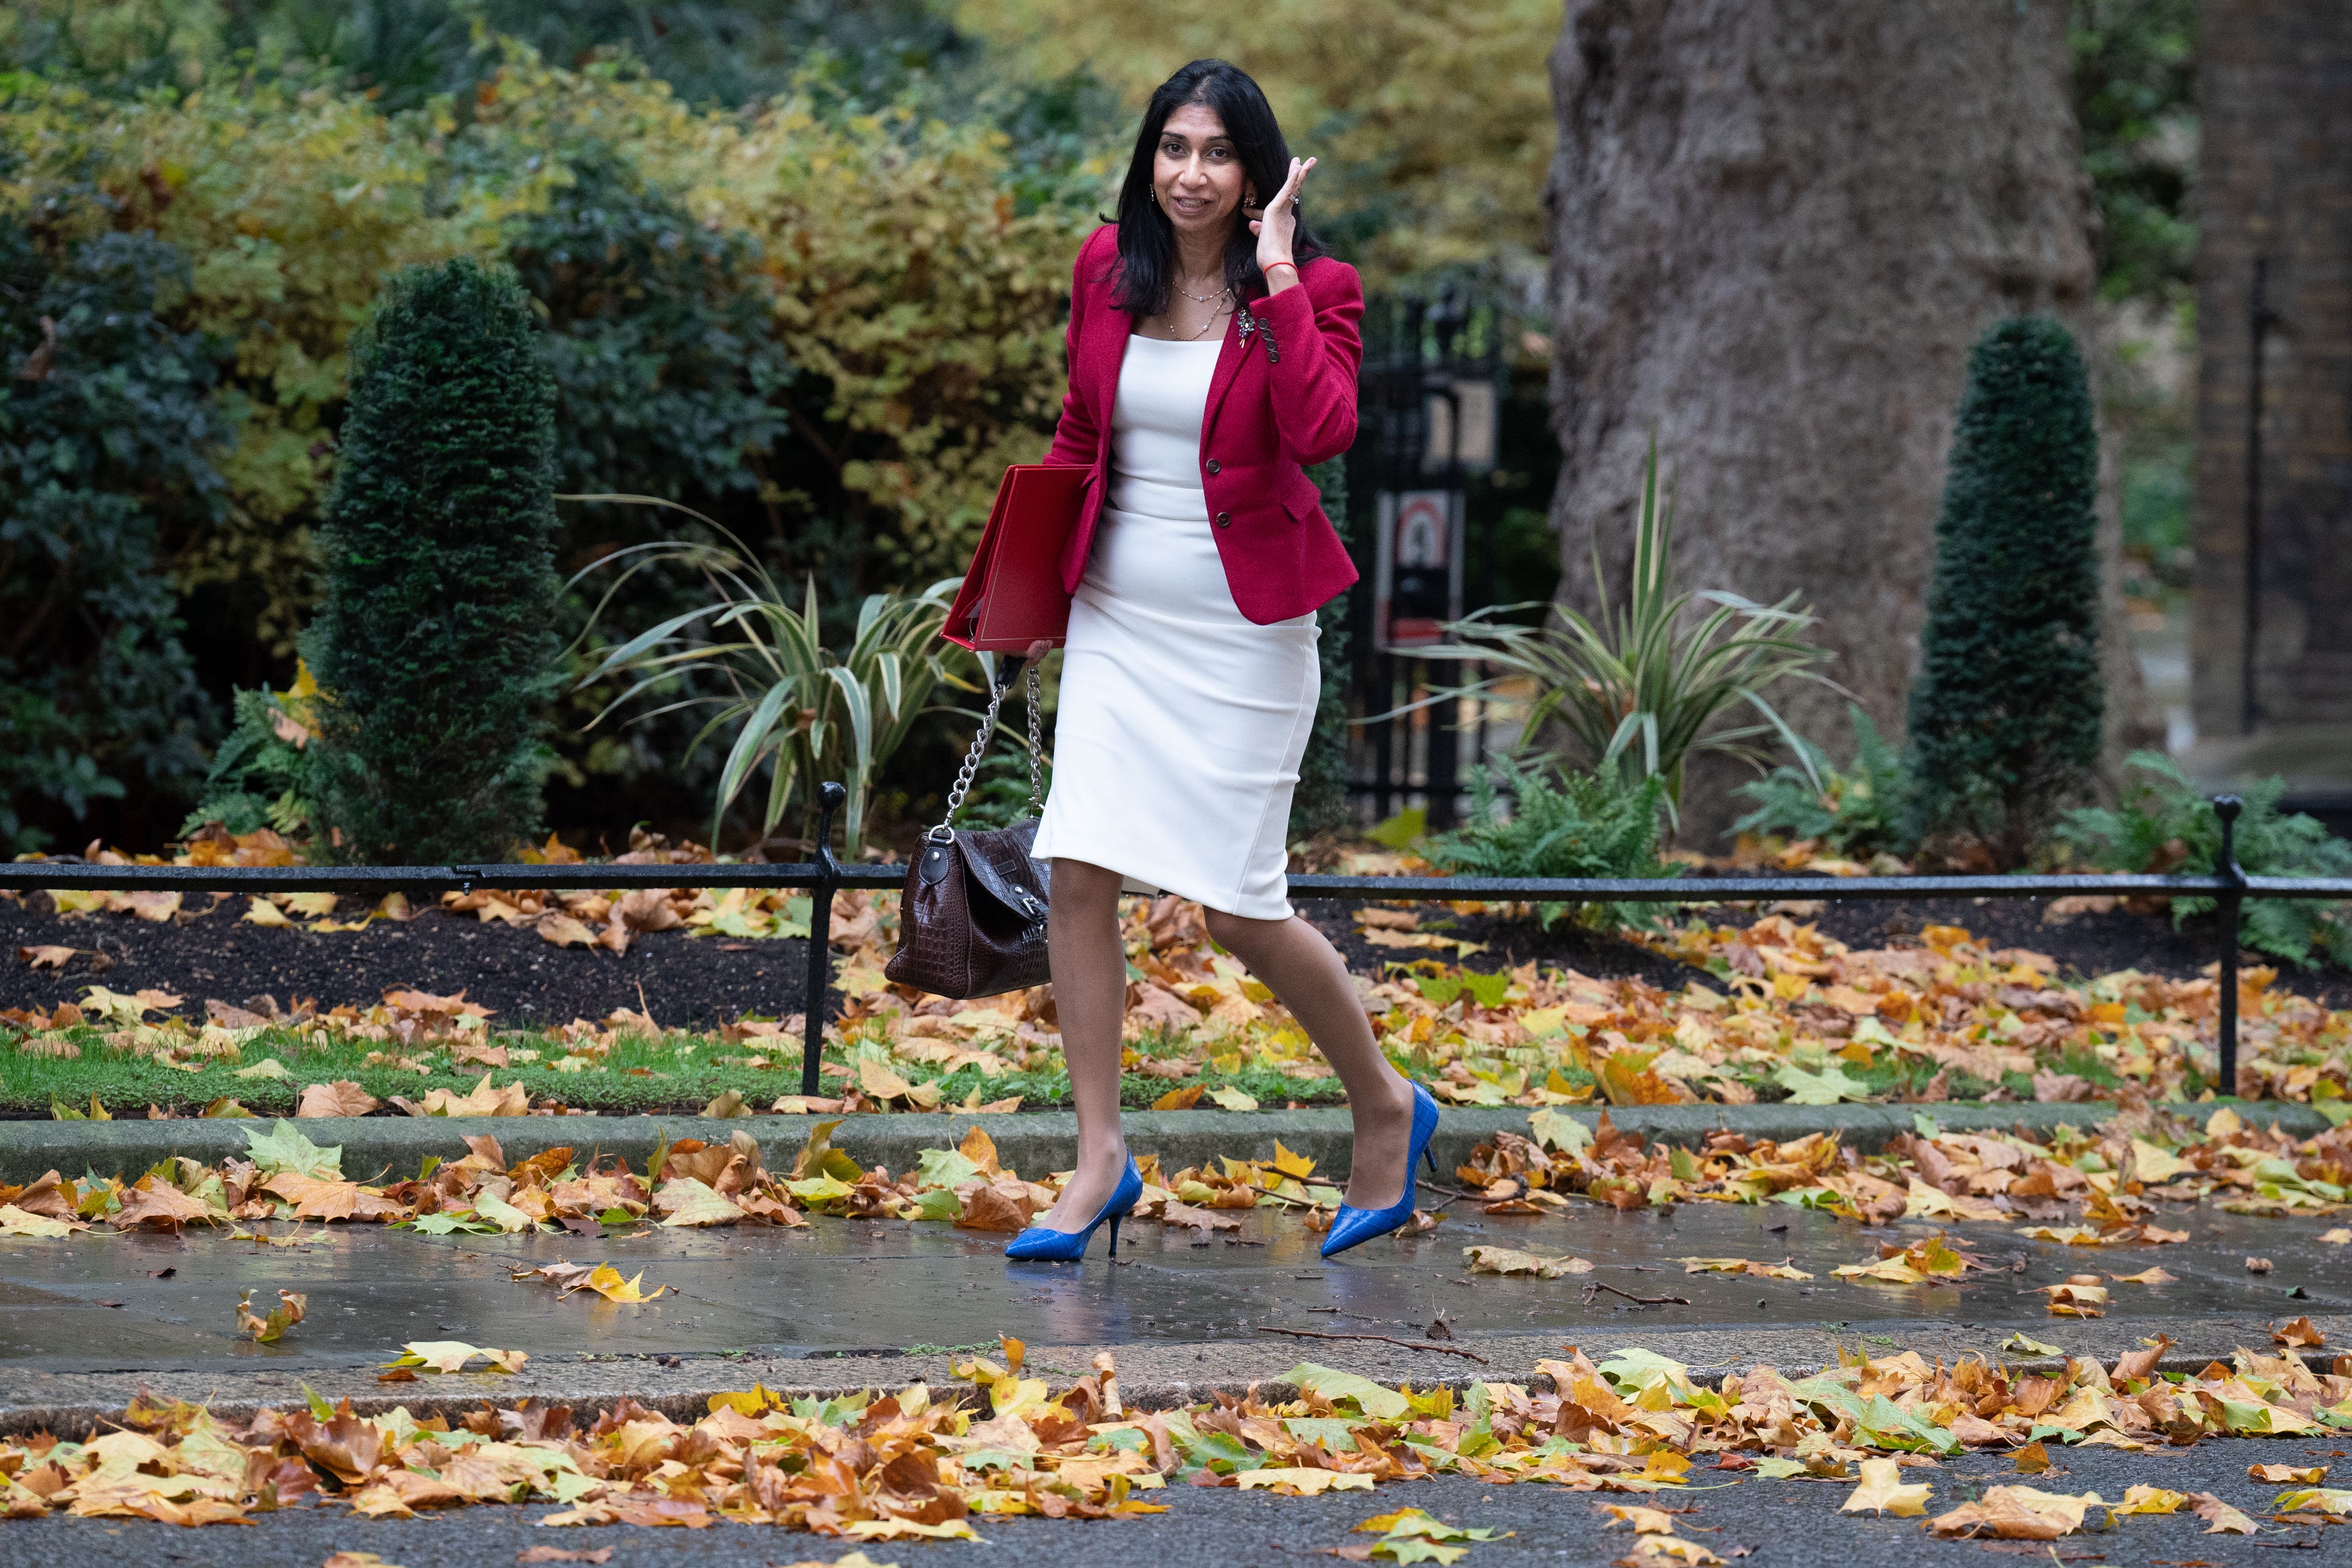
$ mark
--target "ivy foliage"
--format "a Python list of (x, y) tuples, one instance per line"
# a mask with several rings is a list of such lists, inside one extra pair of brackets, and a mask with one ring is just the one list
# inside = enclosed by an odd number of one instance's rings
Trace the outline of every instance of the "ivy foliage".
[(174, 595), (156, 559), (158, 515), (174, 510), (205, 515), (216, 504), (222, 483), (210, 459), (229, 431), (215, 395), (222, 347), (202, 331), (176, 329), (155, 307), (187, 288), (189, 267), (173, 247), (150, 235), (109, 233), (74, 240), (26, 223), (0, 225), (0, 846), (15, 853), (39, 849), (102, 799), (129, 805), (184, 791), (204, 771), (202, 743), (214, 719), (181, 637)]
[(2090, 784), (2098, 758), (2105, 700), (2098, 659), (2098, 581), (2095, 546), (2096, 435), (2085, 370), (2072, 335), (2052, 318), (2021, 316), (1990, 327), (1972, 349), (1952, 447), (1921, 647), (1923, 666), (1909, 696), (1915, 828), (1922, 842), (1981, 846), (2003, 868), (2021, 865), (2066, 805)]
[(2070, 87), (2083, 138), (2084, 166), (2102, 220), (2092, 234), (2103, 297), (2179, 303), (2192, 290), (2197, 228), (2190, 202), (2195, 160), (2198, 0), (2070, 0)]
[(558, 399), (557, 479), (567, 491), (623, 491), (676, 500), (758, 489), (754, 457), (771, 449), (786, 427), (774, 396), (792, 377), (790, 360), (771, 334), (756, 249), (740, 230), (704, 227), (669, 193), (649, 187), (638, 170), (612, 149), (590, 142), (570, 156), (567, 184), (551, 192), (547, 205), (523, 217), (509, 253), (520, 282), (543, 311), (547, 329), (539, 345), (552, 374)]
[[(1288, 831), (1293, 839), (1345, 829), (1350, 823), (1349, 798), (1352, 780), (1347, 702), (1349, 676), (1349, 595), (1343, 593), (1318, 610), (1320, 690), (1313, 725), (1300, 764), (1299, 778), (1294, 793)], [(1318, 486), (1323, 510), (1344, 542), (1350, 542), (1345, 457), (1310, 468), (1308, 475)]]
[[(2220, 863), (2222, 826), (2211, 802), (2174, 760), (2160, 752), (2136, 752), (2126, 761), (2135, 773), (2116, 808), (2087, 807), (2071, 811), (2058, 827), (2058, 837), (2092, 866), (2109, 871), (2210, 874)], [(2352, 847), (2308, 815), (2282, 813), (2284, 779), (2274, 776), (2242, 792), (2243, 809), (2233, 828), (2238, 864), (2251, 875), (2352, 879)], [(2352, 963), (2352, 926), (2343, 907), (2315, 900), (2253, 900), (2243, 902), (2240, 931), (2242, 944), (2300, 964), (2308, 964), (2316, 951), (2340, 964)], [(2215, 908), (2211, 899), (2172, 899), (2175, 921)]]
[(320, 541), (328, 593), (308, 637), (320, 687), (319, 801), (334, 852), (362, 861), (421, 864), (497, 859), (540, 828), (546, 707), (553, 692), (556, 515), (551, 499), (554, 391), (528, 298), (510, 276), (463, 258), (396, 276), (358, 350), (341, 463)]

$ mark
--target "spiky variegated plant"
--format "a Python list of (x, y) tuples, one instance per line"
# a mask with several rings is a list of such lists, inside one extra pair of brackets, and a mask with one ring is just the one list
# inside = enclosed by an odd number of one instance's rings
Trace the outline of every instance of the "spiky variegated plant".
[[(1595, 621), (1565, 605), (1555, 605), (1547, 625), (1534, 628), (1487, 618), (1513, 606), (1485, 609), (1448, 626), (1455, 644), (1421, 650), (1422, 656), (1481, 661), (1533, 679), (1537, 688), (1522, 732), (1531, 739), (1557, 719), (1594, 769), (1618, 769), (1633, 779), (1662, 778), (1668, 814), (1678, 822), (1686, 756), (1694, 751), (1724, 751), (1762, 765), (1769, 754), (1757, 740), (1776, 734), (1811, 772), (1811, 756), (1763, 691), (1782, 679), (1804, 679), (1833, 686), (1815, 668), (1832, 656), (1800, 635), (1819, 619), (1810, 609), (1795, 608), (1796, 595), (1769, 607), (1726, 590), (1675, 593), (1671, 579), (1672, 508), (1660, 502), (1657, 445), (1652, 440), (1640, 492), (1631, 596), (1614, 607), (1595, 545), (1592, 573), (1601, 609)], [(1725, 710), (1745, 703), (1762, 721), (1727, 728), (1710, 728)], [(1714, 607), (1702, 617), (1686, 614), (1698, 600)]]
[(806, 816), (820, 783), (836, 779), (846, 787), (845, 848), (853, 857), (861, 850), (867, 806), (878, 774), (941, 685), (967, 690), (979, 689), (952, 664), (969, 657), (938, 637), (960, 579), (942, 580), (919, 594), (877, 593), (864, 599), (849, 648), (838, 654), (822, 642), (819, 601), (812, 576), (797, 607), (741, 542), (712, 520), (674, 502), (641, 496), (593, 495), (560, 499), (665, 506), (695, 516), (735, 547), (674, 540), (650, 542), (614, 552), (572, 578), (617, 564), (622, 568), (590, 617), (590, 626), (630, 575), (667, 561), (699, 572), (718, 595), (713, 602), (669, 618), (608, 650), (579, 683), (583, 687), (624, 673), (635, 682), (599, 712), (589, 727), (638, 697), (672, 689), (690, 670), (715, 670), (727, 689), (684, 695), (635, 716), (638, 722), (681, 709), (708, 706), (715, 709), (688, 746), (689, 754), (716, 732), (735, 731), (713, 801), (713, 843), (724, 815), (765, 763), (769, 768), (767, 797), (761, 819), (762, 837), (773, 830), (798, 792)]

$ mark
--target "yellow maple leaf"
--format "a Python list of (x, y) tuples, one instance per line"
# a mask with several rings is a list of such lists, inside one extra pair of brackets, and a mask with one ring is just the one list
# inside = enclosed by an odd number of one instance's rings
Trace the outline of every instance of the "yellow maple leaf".
[(482, 1357), (490, 1364), (487, 1369), (511, 1373), (519, 1371), (529, 1357), (527, 1352), (475, 1346), (462, 1342), (412, 1342), (404, 1343), (402, 1355), (384, 1366), (393, 1369), (421, 1368), (447, 1374), (458, 1373), (475, 1357)]
[(630, 1304), (655, 1300), (665, 1292), (668, 1287), (659, 1285), (651, 1293), (644, 1293), (640, 1288), (644, 1271), (625, 1281), (616, 1268), (607, 1263), (599, 1265), (583, 1282), (585, 1288), (614, 1302)]
[(1906, 1517), (1924, 1516), (1932, 1488), (1928, 1483), (1906, 1484), (1901, 1481), (1901, 1468), (1895, 1460), (1885, 1458), (1864, 1459), (1860, 1468), (1860, 1483), (1841, 1506), (1841, 1511), (1869, 1510)]
[(1285, 1174), (1303, 1180), (1312, 1175), (1316, 1163), (1313, 1158), (1289, 1150), (1276, 1139), (1273, 1166)]

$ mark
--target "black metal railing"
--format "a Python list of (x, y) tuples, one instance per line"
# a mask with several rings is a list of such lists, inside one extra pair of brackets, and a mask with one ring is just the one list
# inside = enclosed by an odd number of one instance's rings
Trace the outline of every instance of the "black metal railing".
[[(2218, 902), (2218, 1091), (2234, 1093), (2237, 1079), (2239, 920), (2245, 900), (2352, 900), (2352, 879), (2249, 876), (2235, 858), (2234, 824), (2242, 807), (2237, 796), (2221, 795), (2213, 803), (2222, 828), (2221, 869), (2207, 875), (2100, 875), (1927, 876), (1832, 878), (1812, 875), (1651, 879), (1567, 879), (1303, 874), (1287, 879), (1290, 897), (1449, 900), (1706, 903), (1772, 900), (2021, 899), (2089, 894), (2210, 898)], [(829, 849), (834, 816), (846, 798), (842, 785), (823, 784), (815, 860), (772, 864), (742, 863), (284, 867), (113, 866), (75, 861), (0, 862), (0, 890), (197, 891), (260, 894), (328, 890), (379, 899), (387, 894), (486, 889), (575, 890), (703, 888), (812, 889), (801, 1091), (816, 1095), (831, 974), (829, 958), (832, 894), (841, 888), (896, 889), (905, 881), (904, 865), (839, 864)]]

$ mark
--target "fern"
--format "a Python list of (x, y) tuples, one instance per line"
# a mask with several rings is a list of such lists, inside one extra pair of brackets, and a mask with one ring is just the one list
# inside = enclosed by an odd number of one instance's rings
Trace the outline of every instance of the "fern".
[(315, 691), (307, 669), (299, 668), (296, 685), (282, 694), (265, 689), (232, 692), (236, 724), (216, 752), (196, 805), (179, 830), (183, 838), (216, 821), (234, 835), (248, 834), (267, 826), (290, 840), (310, 831), (318, 784), (313, 768), (315, 754), (310, 748)]
[[(1032, 785), (1025, 744), (1013, 750), (994, 749), (982, 761), (959, 816), (958, 826), (981, 829), (1007, 827), (1035, 814), (1031, 803)], [(1052, 773), (1050, 760), (1043, 765), (1041, 796), (1050, 792)]]
[[(2126, 760), (2144, 775), (2127, 786), (2118, 808), (2076, 808), (2063, 818), (2056, 835), (2083, 858), (2101, 869), (2126, 872), (2167, 870), (2209, 875), (2219, 862), (2221, 824), (2210, 803), (2173, 759), (2161, 753), (2139, 751)], [(2235, 847), (2239, 863), (2250, 875), (2352, 878), (2352, 845), (2335, 837), (2315, 818), (2278, 809), (2285, 782), (2275, 775), (2240, 793), (2245, 805), (2236, 826)], [(2342, 905), (2315, 900), (2259, 900), (2243, 904), (2239, 936), (2242, 945), (2306, 966), (2315, 949), (2341, 964), (2352, 964), (2352, 926)], [(2216, 907), (2210, 898), (2176, 898), (2171, 901), (2176, 921)]]
[(1801, 769), (1783, 765), (1766, 777), (1738, 787), (1758, 807), (1734, 823), (1733, 833), (1781, 833), (1794, 839), (1815, 839), (1836, 855), (1860, 858), (1881, 853), (1900, 853), (1908, 847), (1902, 827), (1903, 806), (1909, 792), (1906, 775), (1899, 757), (1859, 705), (1848, 706), (1856, 742), (1854, 762), (1845, 771), (1832, 769), (1821, 749), (1801, 740), (1819, 783)]
[[(1595, 773), (1497, 760), (1473, 777), (1470, 821), (1423, 847), (1423, 857), (1457, 875), (1509, 878), (1655, 878), (1673, 874), (1657, 856), (1660, 818), (1667, 805), (1667, 781), (1656, 773), (1632, 783), (1614, 770)], [(1574, 905), (1575, 919), (1594, 928), (1653, 927), (1658, 920), (1657, 906), (1621, 901)], [(1538, 907), (1546, 929), (1572, 906), (1547, 900)], [(1507, 819), (1498, 810), (1506, 790), (1515, 798)]]

